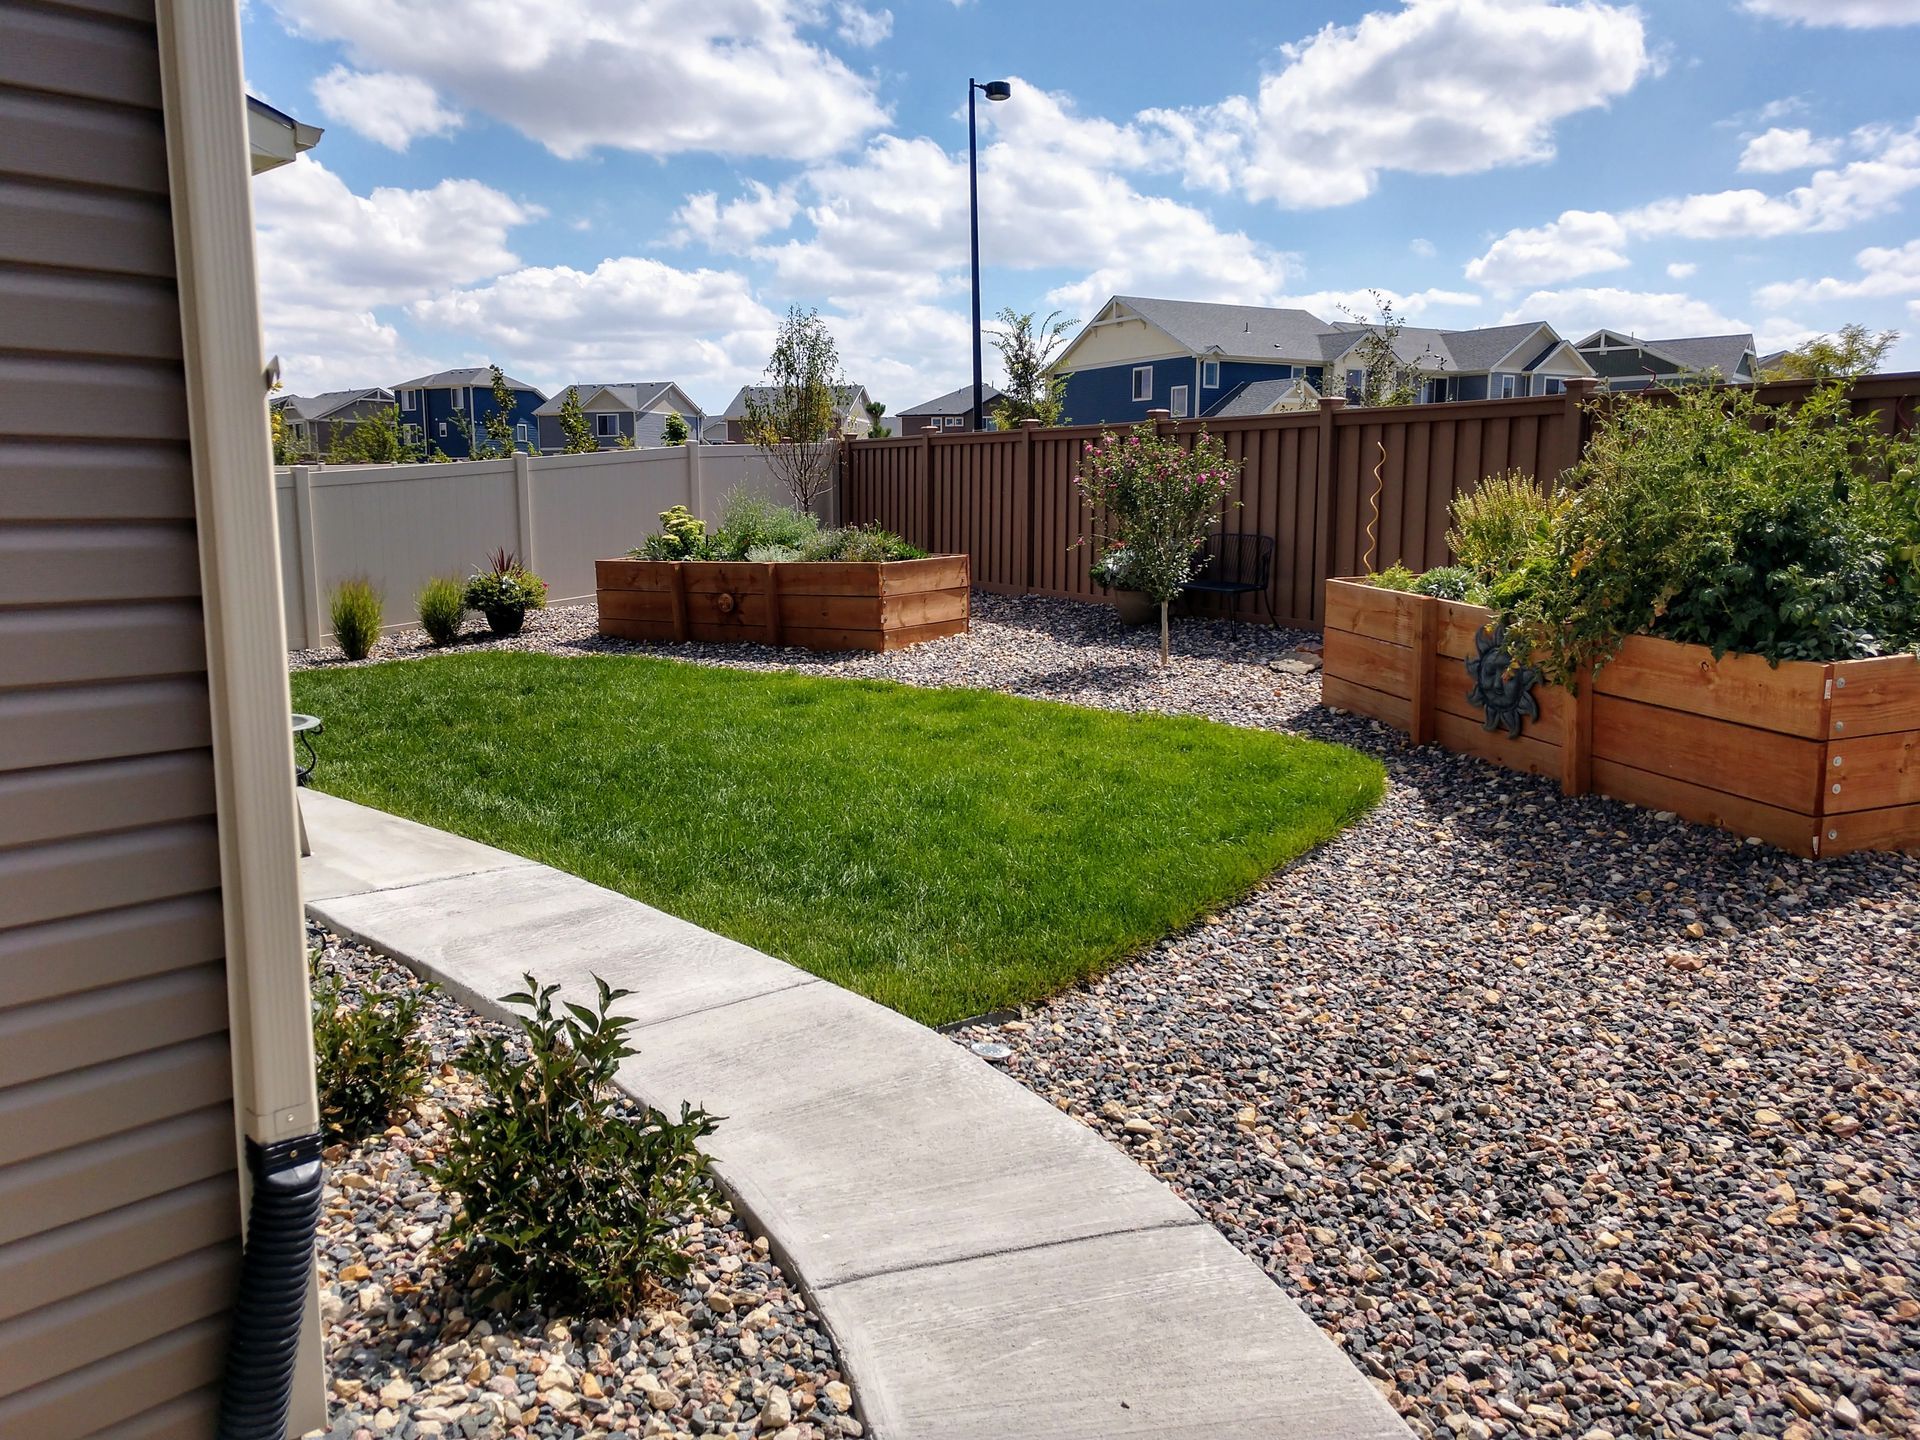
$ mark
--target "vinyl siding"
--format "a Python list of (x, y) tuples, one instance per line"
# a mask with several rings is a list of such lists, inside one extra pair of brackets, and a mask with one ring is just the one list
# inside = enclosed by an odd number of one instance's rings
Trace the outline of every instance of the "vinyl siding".
[(0, 333), (0, 1437), (184, 1440), (211, 1435), (227, 1308), (237, 1275), (239, 1210), (208, 686), (156, 42), (150, 0), (0, 1), (0, 309), (9, 319)]

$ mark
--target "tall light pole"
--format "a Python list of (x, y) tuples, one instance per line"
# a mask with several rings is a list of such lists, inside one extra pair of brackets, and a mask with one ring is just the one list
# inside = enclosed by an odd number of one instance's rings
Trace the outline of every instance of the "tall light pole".
[(983, 429), (982, 334), (977, 172), (976, 92), (984, 94), (990, 102), (1006, 101), (1011, 95), (1010, 83), (1004, 80), (979, 82), (969, 77), (969, 172), (971, 247), (973, 357), (972, 427), (976, 431)]

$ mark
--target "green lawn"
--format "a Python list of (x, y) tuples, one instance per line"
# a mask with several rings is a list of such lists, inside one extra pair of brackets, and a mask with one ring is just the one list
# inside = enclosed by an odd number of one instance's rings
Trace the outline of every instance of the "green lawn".
[(1343, 748), (1182, 717), (1125, 715), (981, 692), (719, 669), (637, 657), (480, 653), (292, 676), (295, 707), (325, 718), (319, 788), (537, 859), (764, 950), (930, 1024), (1040, 998), (1092, 974), (1231, 898), (1366, 811), (1382, 793), (1382, 766)]

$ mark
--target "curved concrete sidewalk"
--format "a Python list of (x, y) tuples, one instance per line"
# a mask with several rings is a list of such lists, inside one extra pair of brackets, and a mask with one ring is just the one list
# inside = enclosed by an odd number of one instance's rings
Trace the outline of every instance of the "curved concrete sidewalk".
[(319, 922), (393, 955), (487, 1014), (526, 971), (590, 996), (592, 973), (635, 992), (620, 1007), (639, 1021), (620, 1081), (638, 1099), (666, 1110), (686, 1098), (726, 1117), (708, 1146), (718, 1176), (803, 1285), (837, 1343), (863, 1418), (883, 1440), (1074, 1440), (1296, 1437), (1300, 1440), (1403, 1440), (1409, 1433), (1381, 1396), (1276, 1285), (1170, 1191), (1100, 1137), (933, 1031), (798, 969), (566, 873), (374, 810), (307, 790), (301, 793), (314, 855), (301, 863), (307, 909)]

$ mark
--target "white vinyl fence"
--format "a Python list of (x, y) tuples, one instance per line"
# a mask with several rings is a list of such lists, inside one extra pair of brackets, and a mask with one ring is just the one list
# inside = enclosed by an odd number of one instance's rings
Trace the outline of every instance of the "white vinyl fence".
[(595, 559), (621, 556), (658, 527), (658, 514), (682, 504), (712, 525), (727, 494), (743, 487), (790, 503), (790, 497), (762, 454), (748, 446), (686, 446), (440, 464), (292, 468), (275, 470), (283, 593), (290, 649), (314, 648), (331, 637), (327, 597), (341, 579), (364, 575), (383, 593), (387, 630), (417, 624), (413, 597), (433, 575), (466, 577), (496, 548), (506, 547), (549, 583), (549, 605), (592, 600)]

